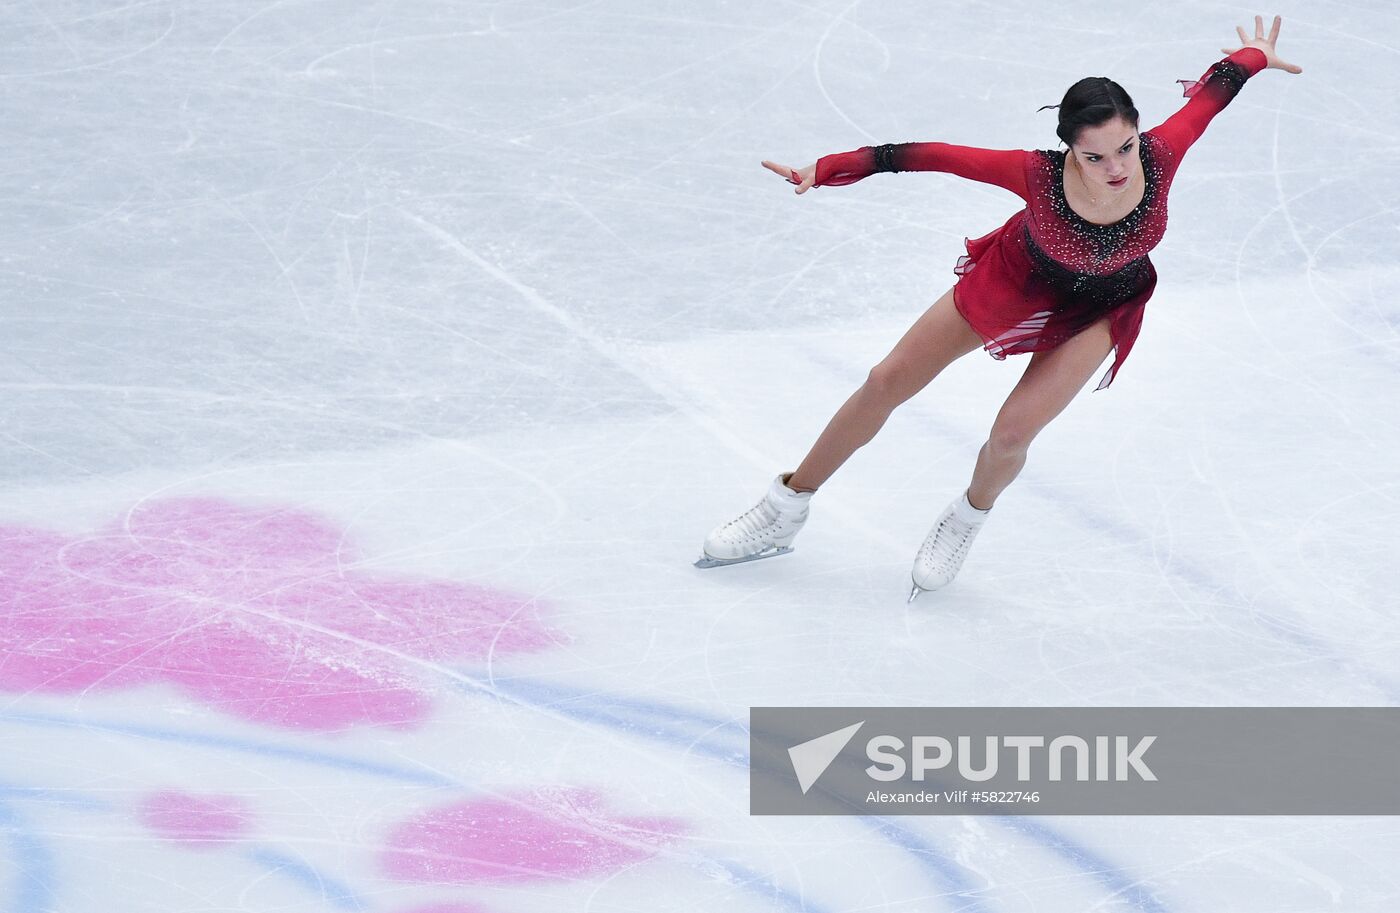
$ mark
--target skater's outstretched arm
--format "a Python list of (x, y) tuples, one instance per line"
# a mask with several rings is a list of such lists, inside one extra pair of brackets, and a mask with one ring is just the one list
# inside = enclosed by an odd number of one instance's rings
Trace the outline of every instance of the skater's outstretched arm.
[(1182, 82), (1190, 101), (1162, 124), (1149, 132), (1165, 140), (1179, 157), (1200, 137), (1213, 117), (1229, 104), (1246, 80), (1264, 69), (1273, 68), (1292, 74), (1302, 73), (1302, 68), (1278, 58), (1276, 44), (1281, 26), (1281, 17), (1275, 16), (1269, 35), (1265, 38), (1262, 17), (1255, 16), (1255, 35), (1251, 40), (1241, 26), (1236, 28), (1242, 45), (1237, 49), (1221, 49), (1228, 57), (1212, 65), (1200, 79), (1193, 83)]
[(1025, 174), (1026, 151), (1018, 150), (992, 150), (934, 142), (917, 142), (864, 147), (848, 152), (824, 156), (812, 165), (797, 169), (767, 161), (762, 165), (797, 186), (796, 191), (799, 195), (814, 186), (837, 186), (853, 183), (875, 173), (890, 171), (941, 171), (1005, 188), (1025, 199), (1028, 193)]

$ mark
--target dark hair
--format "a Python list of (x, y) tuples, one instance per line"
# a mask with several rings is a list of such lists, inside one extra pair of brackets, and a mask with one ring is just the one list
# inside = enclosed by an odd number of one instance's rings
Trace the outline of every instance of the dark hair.
[(1059, 106), (1045, 106), (1038, 110), (1058, 108), (1057, 136), (1068, 146), (1073, 146), (1081, 130), (1087, 127), (1098, 126), (1118, 117), (1137, 127), (1140, 116), (1131, 98), (1119, 84), (1106, 77), (1087, 77), (1070, 86)]

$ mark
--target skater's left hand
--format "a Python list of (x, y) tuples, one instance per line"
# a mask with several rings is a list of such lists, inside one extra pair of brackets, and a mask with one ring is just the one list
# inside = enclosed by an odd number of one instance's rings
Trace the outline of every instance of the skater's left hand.
[(1284, 61), (1277, 56), (1275, 47), (1281, 25), (1281, 16), (1275, 16), (1268, 37), (1264, 37), (1262, 16), (1255, 16), (1255, 35), (1253, 39), (1248, 37), (1243, 27), (1237, 26), (1237, 32), (1242, 43), (1240, 48), (1223, 48), (1222, 51), (1228, 55), (1244, 47), (1253, 47), (1263, 52), (1267, 59), (1267, 68), (1276, 68), (1292, 74), (1300, 74), (1303, 68)]

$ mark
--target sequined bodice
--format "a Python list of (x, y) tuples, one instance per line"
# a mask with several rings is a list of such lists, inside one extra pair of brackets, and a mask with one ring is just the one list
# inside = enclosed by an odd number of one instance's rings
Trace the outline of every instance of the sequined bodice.
[(1143, 132), (1139, 151), (1144, 173), (1143, 200), (1121, 220), (1104, 225), (1091, 222), (1071, 209), (1064, 192), (1065, 152), (1039, 151), (1028, 157), (1026, 177), (1029, 197), (1026, 212), (1026, 226), (1029, 237), (1039, 251), (1070, 271), (1100, 276), (1112, 274), (1145, 257), (1163, 238), (1167, 221), (1167, 194), (1174, 171), (1170, 150), (1150, 132)]

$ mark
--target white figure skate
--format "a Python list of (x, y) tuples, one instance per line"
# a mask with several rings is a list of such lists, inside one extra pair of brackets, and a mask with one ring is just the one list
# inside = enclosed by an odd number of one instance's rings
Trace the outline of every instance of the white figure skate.
[(926, 537), (916, 556), (912, 571), (912, 588), (908, 600), (911, 604), (921, 593), (939, 588), (951, 582), (957, 574), (975, 538), (991, 510), (982, 510), (972, 507), (965, 494), (949, 505)]
[(792, 473), (787, 473), (776, 478), (762, 500), (737, 518), (714, 529), (705, 540), (702, 557), (694, 563), (697, 568), (709, 568), (768, 558), (789, 553), (793, 550), (791, 544), (807, 519), (811, 492), (796, 492), (784, 485)]

